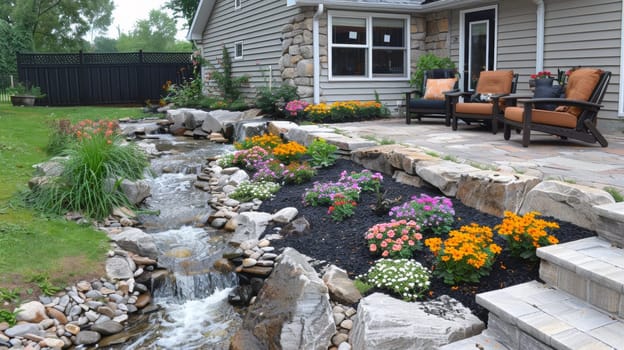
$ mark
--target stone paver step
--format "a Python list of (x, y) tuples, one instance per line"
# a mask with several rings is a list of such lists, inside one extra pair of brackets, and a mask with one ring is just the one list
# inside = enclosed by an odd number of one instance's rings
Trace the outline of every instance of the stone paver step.
[(598, 220), (596, 220), (596, 231), (598, 235), (615, 245), (621, 248), (624, 247), (624, 235), (621, 234), (624, 232), (624, 202), (617, 202), (619, 203), (605, 204), (592, 207), (597, 216)]
[(563, 291), (535, 281), (531, 281), (499, 290), (478, 294), (476, 298), (476, 302), (490, 311), (488, 329), (495, 335), (498, 341), (512, 349), (538, 349), (542, 350), (551, 349), (574, 350), (624, 349), (624, 323), (621, 319), (599, 309)]
[(489, 335), (487, 330), (482, 333), (475, 336), (451, 343), (437, 348), (437, 350), (473, 350), (477, 349), (484, 350), (513, 350), (508, 347), (502, 344), (496, 340), (493, 336)]
[(624, 249), (615, 247), (609, 242), (598, 237), (591, 237), (571, 242), (539, 248), (536, 255), (541, 258), (539, 277), (549, 285), (565, 291), (591, 304), (608, 312), (624, 317)]

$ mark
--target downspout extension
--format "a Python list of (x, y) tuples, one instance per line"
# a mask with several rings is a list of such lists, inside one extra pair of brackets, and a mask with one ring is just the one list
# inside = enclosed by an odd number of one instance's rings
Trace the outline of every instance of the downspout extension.
[(319, 31), (320, 25), (319, 26), (320, 17), (324, 11), (324, 4), (319, 4), (316, 12), (313, 17), (313, 64), (314, 68), (313, 83), (313, 103), (317, 105), (320, 101), (320, 37)]
[(545, 6), (543, 0), (533, 0), (537, 6), (536, 17), (537, 21), (536, 22), (536, 72), (543, 71), (544, 65), (544, 50), (545, 14)]

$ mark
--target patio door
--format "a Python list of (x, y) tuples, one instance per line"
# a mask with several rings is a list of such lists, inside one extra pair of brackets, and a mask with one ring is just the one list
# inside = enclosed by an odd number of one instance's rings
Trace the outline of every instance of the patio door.
[(465, 91), (474, 90), (481, 71), (494, 69), (495, 46), (496, 14), (495, 8), (470, 12), (463, 12), (463, 36), (464, 40), (463, 45), (463, 78)]

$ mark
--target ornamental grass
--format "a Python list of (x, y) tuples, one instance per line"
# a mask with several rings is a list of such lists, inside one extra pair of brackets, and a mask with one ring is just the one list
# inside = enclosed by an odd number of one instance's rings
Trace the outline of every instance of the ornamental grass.
[(451, 230), (447, 239), (443, 240), (437, 237), (425, 239), (425, 244), (435, 256), (435, 264), (434, 275), (443, 279), (446, 284), (455, 284), (461, 282), (478, 283), (481, 277), (489, 275), (490, 272), (497, 255), (502, 251), (501, 247), (494, 243), (492, 229), (486, 226), (482, 226), (472, 223), (473, 224), (463, 226), (458, 230)]
[(133, 144), (124, 144), (117, 123), (108, 121), (99, 121), (83, 120), (72, 127), (73, 140), (62, 153), (67, 157), (63, 164), (63, 170), (61, 176), (34, 187), (26, 196), (26, 203), (41, 211), (60, 215), (68, 211), (82, 212), (85, 216), (97, 219), (101, 219), (110, 214), (113, 208), (117, 206), (129, 206), (128, 200), (118, 187), (123, 179), (136, 180), (143, 177), (143, 173), (148, 164), (147, 156)]
[(536, 217), (541, 214), (535, 211), (529, 212), (521, 216), (509, 211), (505, 211), (503, 220), (500, 225), (495, 226), (495, 230), (505, 239), (510, 250), (512, 256), (534, 261), (538, 260), (536, 253), (537, 248), (558, 243), (558, 239), (548, 231), (555, 229), (559, 229), (559, 225), (555, 222), (548, 221)]

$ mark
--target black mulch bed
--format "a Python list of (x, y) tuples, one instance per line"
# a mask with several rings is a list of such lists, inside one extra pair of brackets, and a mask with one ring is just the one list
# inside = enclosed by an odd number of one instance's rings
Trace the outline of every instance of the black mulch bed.
[[(306, 188), (311, 187), (310, 182), (300, 185), (289, 185), (282, 187), (274, 198), (263, 202), (259, 210), (272, 213), (285, 207), (296, 207), (299, 211), (299, 216), (303, 216), (311, 223), (311, 231), (303, 235), (287, 235), (284, 239), (273, 241), (273, 245), (277, 248), (291, 247), (306, 255), (338, 266), (348, 271), (349, 275), (353, 278), (368, 271), (378, 257), (371, 256), (364, 235), (367, 230), (375, 224), (390, 221), (388, 214), (380, 216), (376, 215), (370, 207), (376, 202), (376, 195), (369, 193), (362, 193), (355, 215), (341, 222), (334, 222), (327, 213), (327, 207), (303, 206), (301, 198)], [(433, 298), (446, 294), (460, 301), (482, 320), (487, 322), (487, 311), (475, 303), (475, 294), (506, 287), (533, 280), (539, 280), (538, 272), (539, 264), (529, 262), (511, 257), (505, 248), (497, 259), (490, 275), (481, 279), (480, 284), (461, 284), (453, 288), (432, 276), (430, 290)], [(500, 223), (501, 219), (466, 206), (453, 198), (453, 203), (456, 215), (454, 229), (472, 222), (493, 227)], [(387, 191), (386, 198), (394, 198), (401, 197), (399, 204), (409, 200), (411, 196), (426, 193), (432, 196), (443, 196), (437, 189), (413, 187), (395, 182), (385, 174), (381, 192)], [(365, 169), (349, 160), (339, 160), (332, 168), (321, 169), (312, 181), (338, 181), (341, 171), (360, 171)], [(569, 223), (547, 218), (559, 222), (561, 228), (555, 231), (556, 237), (563, 243), (595, 235), (594, 232)], [(425, 246), (422, 251), (416, 253), (414, 258), (431, 269), (432, 256)], [(495, 241), (504, 248), (506, 243), (495, 234)], [(267, 234), (276, 233), (275, 227), (270, 225), (265, 232)]]

